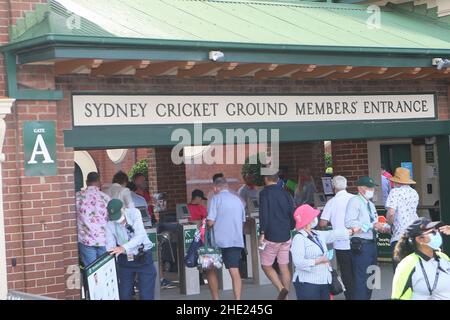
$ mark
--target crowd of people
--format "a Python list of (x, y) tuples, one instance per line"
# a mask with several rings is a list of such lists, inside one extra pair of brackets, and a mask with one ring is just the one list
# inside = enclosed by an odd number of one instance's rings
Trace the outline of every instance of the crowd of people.
[[(382, 184), (383, 200), (386, 210), (386, 219), (380, 219), (373, 201), (376, 185), (372, 178), (365, 176), (356, 180), (357, 194), (347, 192), (347, 178), (338, 175), (332, 178), (334, 196), (325, 205), (322, 212), (314, 207), (314, 194), (318, 191), (309, 170), (299, 170), (298, 183), (293, 189), (282, 172), (264, 176), (264, 188), (256, 187), (251, 176), (244, 177), (245, 183), (237, 192), (230, 190), (226, 178), (220, 173), (213, 176), (213, 189), (206, 195), (202, 190), (194, 189), (188, 208), (191, 215), (190, 221), (199, 222), (203, 220), (211, 235), (211, 245), (220, 249), (224, 266), (230, 273), (235, 299), (241, 299), (242, 283), (240, 270), (244, 246), (244, 224), (246, 220), (246, 207), (250, 199), (259, 199), (259, 255), (262, 269), (277, 291), (276, 299), (286, 300), (293, 285), (298, 300), (331, 300), (330, 285), (332, 281), (332, 261), (335, 256), (345, 290), (345, 298), (349, 300), (371, 300), (372, 289), (368, 282), (373, 266), (377, 266), (377, 233), (391, 233), (392, 262), (395, 273), (392, 294), (392, 299), (450, 299), (450, 259), (441, 251), (442, 241), (441, 233), (450, 235), (450, 226), (418, 217), (417, 210), (419, 196), (411, 185), (415, 184), (407, 168), (397, 168), (393, 176), (382, 170)], [(119, 172), (114, 176), (112, 185), (101, 191), (100, 176), (92, 171), (87, 177), (87, 188), (77, 193), (76, 202), (80, 259), (85, 267), (107, 252), (117, 256), (120, 299), (131, 299), (137, 283), (141, 300), (154, 299), (156, 273), (151, 254), (152, 244), (145, 232), (140, 211), (135, 206), (146, 207), (149, 215), (155, 215), (144, 175), (137, 174), (130, 182), (126, 173)], [(211, 268), (205, 272), (212, 299), (219, 299), (217, 269)], [(290, 263), (294, 267), (291, 275)]]
[[(347, 178), (335, 175), (332, 180), (334, 195), (326, 204), (322, 212), (314, 207), (314, 194), (318, 191), (308, 170), (300, 170), (298, 183), (293, 193), (287, 192), (286, 183), (278, 174), (264, 176), (265, 187), (260, 190), (247, 179), (236, 195), (229, 191), (223, 176), (216, 180), (213, 199), (208, 203), (207, 218), (208, 224), (220, 239), (214, 244), (222, 249), (225, 266), (231, 273), (236, 300), (240, 298), (242, 286), (238, 271), (243, 246), (242, 225), (245, 220), (244, 209), (248, 199), (259, 198), (259, 251), (261, 268), (277, 290), (277, 299), (286, 300), (292, 283), (298, 300), (331, 300), (330, 285), (332, 281), (332, 261), (335, 254), (345, 291), (345, 298), (349, 300), (371, 300), (372, 289), (369, 279), (378, 263), (377, 237), (379, 233), (391, 234), (392, 262), (395, 274), (391, 299), (450, 299), (449, 272), (449, 257), (441, 252), (442, 240), (440, 234), (450, 234), (450, 227), (423, 217), (419, 218), (417, 212), (419, 197), (411, 185), (415, 184), (407, 168), (397, 168), (393, 176), (382, 170), (382, 177), (387, 179), (388, 191), (384, 200), (387, 218), (381, 219), (373, 201), (376, 185), (374, 179), (364, 176), (356, 181), (357, 194), (347, 192)], [(214, 270), (209, 270), (210, 287), (213, 299), (218, 299), (217, 282), (210, 274), (215, 274)], [(290, 269), (290, 260), (295, 270), (292, 276)], [(330, 243), (334, 249), (328, 250)], [(431, 288), (429, 281), (435, 284)]]

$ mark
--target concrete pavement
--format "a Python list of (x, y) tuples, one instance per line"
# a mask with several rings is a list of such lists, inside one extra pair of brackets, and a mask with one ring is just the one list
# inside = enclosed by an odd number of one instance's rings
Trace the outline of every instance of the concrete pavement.
[[(275, 288), (271, 285), (258, 286), (251, 283), (251, 279), (243, 279), (243, 287), (242, 300), (272, 300), (276, 299), (277, 295)], [(382, 300), (389, 299), (391, 294), (392, 282), (393, 275), (392, 264), (385, 263), (379, 264), (380, 270), (380, 284), (379, 288), (373, 290), (372, 300)], [(206, 285), (201, 287), (201, 292), (197, 295), (180, 295), (179, 288), (167, 289), (161, 289), (161, 300), (209, 300), (211, 299), (208, 287)], [(232, 290), (220, 291), (220, 298), (224, 300), (229, 300), (233, 299), (233, 294)], [(294, 287), (292, 285), (289, 295), (289, 299), (294, 300), (296, 299)], [(343, 294), (341, 294), (335, 297), (335, 300), (344, 300), (345, 298)]]

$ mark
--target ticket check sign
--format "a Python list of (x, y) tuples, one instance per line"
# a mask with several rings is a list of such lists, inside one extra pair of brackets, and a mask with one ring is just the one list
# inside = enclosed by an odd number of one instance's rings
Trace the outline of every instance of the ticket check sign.
[(55, 121), (37, 121), (35, 122), (25, 122), (23, 129), (24, 152), (25, 162), (24, 164), (25, 168), (25, 176), (52, 176), (57, 174), (56, 143)]
[(187, 124), (198, 123), (208, 124), (221, 123), (298, 122), (359, 121), (377, 121), (427, 119), (436, 119), (436, 113), (435, 95), (431, 93), (411, 93), (413, 94), (321, 95), (108, 95), (76, 94), (72, 95), (73, 119), (74, 127), (93, 126), (151, 125)]

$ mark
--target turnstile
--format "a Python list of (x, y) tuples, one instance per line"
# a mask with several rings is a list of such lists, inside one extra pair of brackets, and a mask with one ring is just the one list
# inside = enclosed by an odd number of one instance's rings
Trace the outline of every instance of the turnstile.
[(186, 295), (192, 295), (200, 293), (200, 287), (199, 270), (196, 268), (187, 268), (184, 263), (184, 258), (186, 254), (188, 249), (194, 238), (195, 233), (197, 229), (197, 225), (193, 224), (180, 224), (180, 229), (178, 233), (178, 269), (179, 275), (180, 293)]
[(157, 229), (155, 228), (145, 228), (147, 235), (150, 240), (154, 245), (151, 250), (153, 262), (156, 270), (157, 276), (156, 274), (155, 289), (155, 300), (160, 300), (160, 280), (159, 282), (160, 276), (160, 263), (158, 246)]

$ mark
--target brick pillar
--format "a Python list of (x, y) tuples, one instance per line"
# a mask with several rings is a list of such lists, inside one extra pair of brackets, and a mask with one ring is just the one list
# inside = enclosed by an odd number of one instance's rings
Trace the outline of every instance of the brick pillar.
[(333, 171), (334, 175), (341, 175), (347, 178), (348, 182), (349, 192), (356, 192), (356, 182), (359, 177), (367, 175), (369, 171), (368, 166), (368, 161), (367, 140), (349, 140), (347, 141), (332, 141), (332, 153)]
[(149, 166), (149, 183), (151, 192), (167, 192), (167, 203), (169, 211), (176, 211), (176, 203), (186, 203), (186, 172), (184, 164), (176, 165), (171, 161), (171, 148), (167, 147), (150, 148), (148, 152)]
[(288, 178), (297, 181), (298, 177), (298, 168), (309, 168), (313, 177), (314, 177), (317, 188), (320, 192), (322, 189), (321, 177), (325, 174), (325, 169), (324, 146), (323, 141), (316, 141), (312, 142), (293, 142), (280, 144), (280, 158), (279, 160), (280, 166), (288, 166)]

